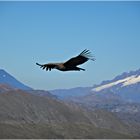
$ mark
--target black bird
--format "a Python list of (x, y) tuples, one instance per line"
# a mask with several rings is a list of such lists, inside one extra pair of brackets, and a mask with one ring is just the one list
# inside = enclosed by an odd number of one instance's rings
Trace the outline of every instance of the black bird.
[(38, 65), (43, 69), (46, 69), (46, 71), (50, 70), (51, 72), (51, 69), (56, 69), (62, 71), (78, 71), (82, 70), (85, 71), (85, 69), (77, 67), (77, 65), (80, 65), (84, 63), (89, 60), (91, 60), (95, 61), (95, 59), (91, 56), (91, 52), (89, 50), (85, 49), (85, 50), (81, 52), (78, 56), (74, 57), (63, 63), (53, 63), (43, 64), (35, 63)]

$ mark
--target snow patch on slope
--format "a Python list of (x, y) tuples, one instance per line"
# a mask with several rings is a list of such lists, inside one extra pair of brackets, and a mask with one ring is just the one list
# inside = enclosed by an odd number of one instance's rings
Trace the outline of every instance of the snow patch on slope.
[(131, 76), (123, 79), (121, 79), (111, 83), (100, 86), (92, 89), (92, 91), (96, 91), (96, 92), (100, 91), (104, 89), (110, 88), (111, 87), (122, 83), (122, 87), (137, 83), (138, 82), (140, 82), (140, 76), (134, 75)]
[(140, 82), (140, 75), (138, 76), (133, 77), (135, 78), (129, 79), (129, 80), (124, 82), (123, 85), (123, 86), (127, 86), (132, 84), (136, 84), (136, 83)]

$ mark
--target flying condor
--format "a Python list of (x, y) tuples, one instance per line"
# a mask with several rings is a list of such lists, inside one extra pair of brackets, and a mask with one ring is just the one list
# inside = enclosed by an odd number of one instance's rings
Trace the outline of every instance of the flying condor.
[(85, 50), (81, 52), (78, 56), (74, 57), (63, 63), (52, 63), (42, 64), (36, 63), (36, 65), (40, 66), (40, 68), (44, 69), (42, 70), (46, 69), (46, 71), (50, 70), (51, 72), (51, 69), (56, 69), (62, 71), (78, 71), (82, 70), (85, 71), (85, 69), (78, 67), (77, 66), (82, 64), (89, 60), (91, 60), (95, 61), (95, 58), (93, 58), (90, 51), (86, 49)]

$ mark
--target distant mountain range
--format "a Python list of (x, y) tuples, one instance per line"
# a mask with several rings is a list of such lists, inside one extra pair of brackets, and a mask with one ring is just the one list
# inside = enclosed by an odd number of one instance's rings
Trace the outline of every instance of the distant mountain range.
[[(115, 99), (116, 98), (119, 98), (125, 100), (123, 101), (136, 102), (140, 102), (140, 68), (139, 70), (127, 72), (125, 72), (111, 80), (103, 81), (102, 83), (98, 85), (94, 85), (93, 87), (81, 87), (69, 89), (63, 89), (51, 90), (50, 92), (55, 95), (62, 99), (69, 99), (77, 97), (91, 96), (95, 95), (104, 97), (109, 95), (109, 97), (110, 99), (113, 95)], [(111, 92), (111, 96), (110, 94)]]
[(71, 98), (79, 97), (84, 96), (89, 94), (92, 88), (93, 87), (75, 87), (77, 88), (64, 89), (60, 89), (50, 90), (49, 92), (53, 94), (54, 95), (56, 95), (59, 99), (63, 99), (63, 100)]
[[(102, 82), (98, 85), (94, 85), (93, 87), (79, 87), (68, 89), (59, 89), (48, 91), (51, 93), (61, 99), (68, 99), (77, 97), (88, 96), (97, 94), (108, 93), (108, 94), (105, 95), (103, 96), (108, 96), (108, 95), (110, 92), (112, 95), (112, 96), (116, 96), (124, 100), (124, 101), (135, 102), (140, 102), (140, 68), (139, 70), (127, 72), (125, 72), (111, 80), (107, 80)], [(9, 88), (15, 88), (25, 90), (32, 90), (32, 88), (22, 83), (15, 78), (4, 70), (1, 69), (0, 72), (0, 82), (1, 86), (8, 85)], [(45, 92), (44, 92), (40, 94), (45, 96)]]
[(30, 90), (33, 88), (29, 88), (31, 87), (25, 85), (19, 81), (11, 75), (4, 70), (0, 69), (0, 84), (3, 84), (8, 85), (12, 88), (15, 88), (25, 90)]
[(113, 92), (111, 93), (119, 95), (122, 99), (132, 102), (140, 102), (140, 68), (139, 70), (128, 72), (130, 73), (126, 73), (126, 72), (116, 77), (112, 80), (105, 81), (103, 82), (99, 85), (97, 85), (92, 88), (92, 92), (94, 93), (107, 92)]

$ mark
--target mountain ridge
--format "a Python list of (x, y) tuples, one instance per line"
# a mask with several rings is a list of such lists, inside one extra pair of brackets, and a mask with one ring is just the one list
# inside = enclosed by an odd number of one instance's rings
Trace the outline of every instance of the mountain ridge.
[(6, 84), (11, 86), (11, 87), (20, 89), (25, 90), (32, 90), (32, 88), (22, 83), (15, 78), (4, 70), (2, 69), (0, 69), (0, 84)]
[(107, 92), (111, 91), (113, 93), (119, 95), (124, 101), (128, 100), (126, 101), (132, 102), (136, 102), (140, 103), (140, 69), (139, 69), (135, 71), (125, 72), (120, 75), (115, 77), (114, 79), (106, 81), (105, 83), (105, 81), (100, 84), (95, 86), (95, 87), (92, 88), (92, 92), (93, 94), (102, 92), (103, 91)]
[(95, 86), (102, 85), (103, 85), (114, 81), (128, 77), (132, 75), (140, 75), (140, 69), (136, 69), (138, 70), (132, 70), (128, 72), (124, 72), (114, 77), (113, 79), (109, 80), (105, 80), (100, 83), (101, 84), (99, 84)]
[(117, 76), (111, 80), (102, 81), (100, 84), (97, 84), (92, 87), (80, 87), (68, 89), (61, 89), (51, 90), (50, 93), (57, 96), (61, 99), (63, 100), (72, 99), (80, 97), (89, 96), (93, 94), (100, 94), (100, 91), (102, 94), (102, 90), (104, 90), (104, 94), (107, 93), (111, 93), (115, 96), (116, 93), (120, 98), (122, 100), (129, 102), (136, 102), (140, 103), (140, 69), (137, 70), (128, 72), (124, 72), (121, 74)]

